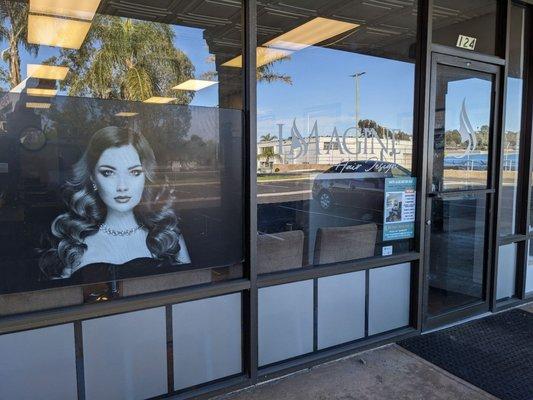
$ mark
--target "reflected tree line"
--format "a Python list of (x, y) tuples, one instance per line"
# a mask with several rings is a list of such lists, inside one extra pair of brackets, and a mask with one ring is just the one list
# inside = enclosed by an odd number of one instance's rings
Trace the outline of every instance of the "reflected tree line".
[(380, 139), (388, 138), (398, 140), (411, 140), (412, 136), (407, 133), (400, 130), (398, 131), (393, 131), (390, 129), (382, 126), (374, 120), (367, 119), (358, 121), (358, 126), (361, 130), (366, 128), (369, 129), (374, 129)]
[[(462, 150), (467, 149), (468, 143), (463, 141), (460, 132), (456, 129), (452, 130), (447, 130), (445, 133), (445, 141), (447, 149), (455, 149)], [(490, 127), (487, 125), (483, 125), (475, 131), (477, 142), (476, 150), (485, 151), (489, 151), (490, 137)], [(520, 132), (510, 131), (506, 131), (504, 141), (506, 150), (514, 151), (518, 151), (520, 135)]]

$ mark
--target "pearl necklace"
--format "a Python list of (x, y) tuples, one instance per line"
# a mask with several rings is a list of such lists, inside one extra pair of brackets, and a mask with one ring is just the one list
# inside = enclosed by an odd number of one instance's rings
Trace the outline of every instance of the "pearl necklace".
[(107, 234), (114, 236), (130, 236), (137, 231), (143, 228), (143, 226), (139, 225), (135, 227), (123, 230), (116, 230), (112, 229), (104, 223), (99, 226), (99, 230), (100, 230)]

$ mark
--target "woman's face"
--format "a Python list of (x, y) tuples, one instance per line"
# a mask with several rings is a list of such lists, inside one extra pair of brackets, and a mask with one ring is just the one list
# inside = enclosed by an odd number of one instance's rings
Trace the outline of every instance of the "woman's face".
[(96, 164), (93, 174), (93, 179), (100, 197), (109, 210), (121, 212), (130, 212), (140, 203), (145, 183), (145, 174), (138, 153), (132, 145), (125, 145), (125, 146), (109, 148), (104, 151)]

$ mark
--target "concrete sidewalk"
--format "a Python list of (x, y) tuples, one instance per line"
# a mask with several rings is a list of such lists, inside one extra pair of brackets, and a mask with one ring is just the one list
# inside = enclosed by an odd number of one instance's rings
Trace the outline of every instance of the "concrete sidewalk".
[(495, 397), (454, 376), (400, 347), (394, 344), (354, 355), (344, 359), (315, 367), (292, 375), (232, 394), (221, 396), (217, 400), (339, 400), (368, 400), (372, 399), (439, 400), (450, 399), (473, 400), (495, 400)]
[[(321, 365), (275, 380), (233, 393), (218, 397), (217, 400), (373, 400), (387, 399), (424, 400), (497, 400), (497, 398), (406, 350), (394, 344), (367, 351), (346, 358)], [(533, 302), (521, 308), (533, 313)]]

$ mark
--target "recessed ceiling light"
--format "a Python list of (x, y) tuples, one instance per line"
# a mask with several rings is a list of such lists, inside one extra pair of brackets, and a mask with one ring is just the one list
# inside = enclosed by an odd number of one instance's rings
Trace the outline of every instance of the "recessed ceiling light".
[(132, 117), (138, 115), (138, 113), (134, 112), (118, 112), (120, 113), (116, 113), (115, 116), (120, 117)]
[(51, 104), (50, 103), (32, 102), (27, 102), (26, 105), (27, 108), (40, 109), (46, 109), (50, 108)]
[(155, 96), (143, 101), (145, 102), (143, 103), (162, 104), (166, 104), (176, 100), (176, 98), (170, 97), (161, 97)]
[(215, 81), (203, 80), (190, 79), (172, 88), (176, 90), (199, 91), (200, 90), (216, 84), (219, 83)]
[(359, 26), (359, 24), (350, 23), (342, 21), (320, 17), (317, 17), (275, 38), (267, 42), (263, 46), (294, 51), (301, 50), (305, 48), (324, 41), (328, 39), (339, 35), (355, 28)]
[(33, 78), (39, 79), (58, 80), (64, 80), (69, 70), (69, 67), (56, 66), (37, 64), (27, 64), (27, 76)]
[(28, 35), (27, 40), (29, 44), (45, 45), (73, 49), (79, 49), (81, 46), (91, 26), (90, 22), (39, 15), (34, 15), (30, 14), (28, 17)]
[(31, 96), (44, 97), (52, 97), (56, 95), (58, 91), (56, 89), (52, 89), (32, 88), (28, 88), (27, 90), (27, 94)]
[[(256, 50), (256, 61), (257, 67), (261, 66), (286, 57), (292, 53), (291, 51), (276, 49), (269, 48), (265, 47), (258, 47)], [(221, 66), (242, 68), (242, 56), (238, 56), (222, 64)]]
[(61, 16), (86, 20), (92, 20), (97, 10), (101, 0), (30, 0), (30, 13), (51, 15), (56, 16)]
[[(293, 52), (298, 51), (353, 29), (357, 28), (359, 24), (350, 23), (321, 17), (317, 17), (267, 42), (262, 46), (257, 48), (256, 55), (257, 59), (256, 63), (258, 67), (270, 63), (288, 56)], [(242, 68), (242, 56), (238, 56), (222, 64), (221, 66)]]
[(223, 63), (220, 65), (227, 67), (231, 67), (242, 68), (242, 56), (240, 55)]

